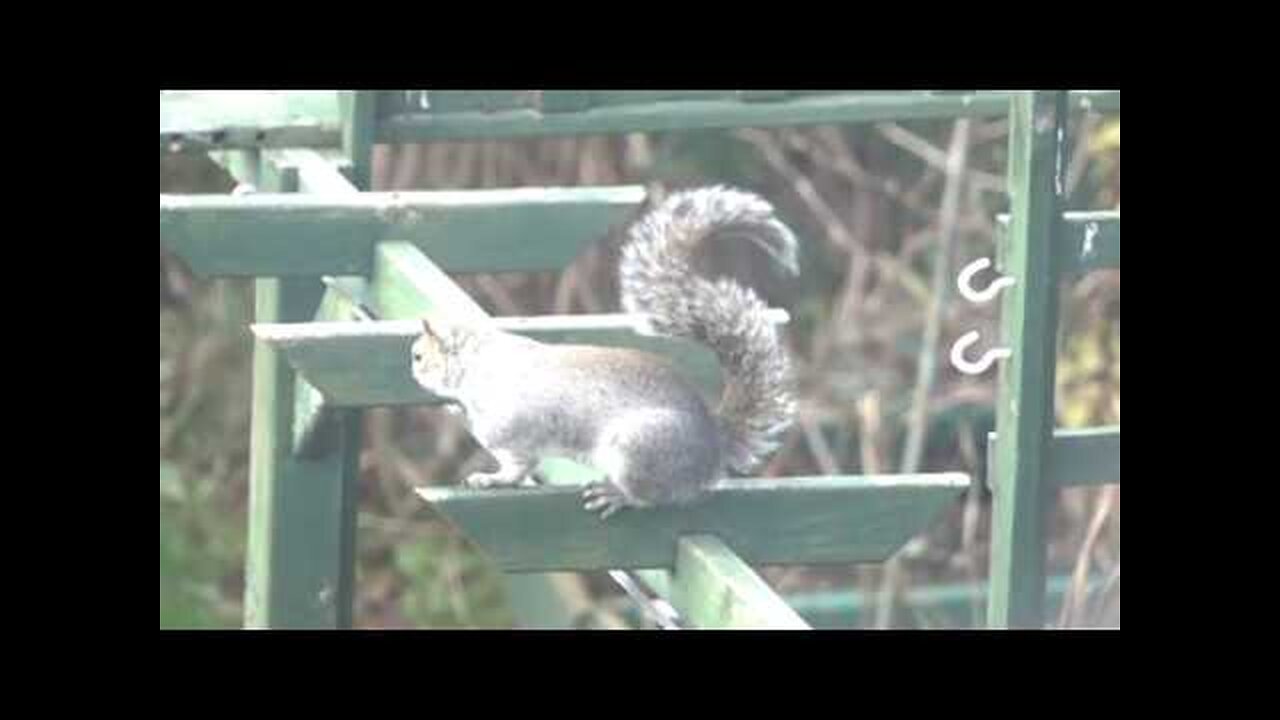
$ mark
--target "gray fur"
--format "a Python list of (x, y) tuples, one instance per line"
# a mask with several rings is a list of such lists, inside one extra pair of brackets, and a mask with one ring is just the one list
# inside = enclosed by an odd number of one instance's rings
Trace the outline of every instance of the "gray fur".
[(770, 206), (756, 196), (723, 188), (710, 188), (673, 195), (633, 226), (620, 266), (623, 308), (648, 314), (654, 332), (704, 341), (716, 352), (726, 372), (726, 389), (716, 412), (712, 414), (694, 387), (662, 358), (630, 349), (545, 344), (487, 327), (427, 325), (414, 345), (413, 375), (423, 387), (457, 402), (472, 434), (502, 465), (496, 473), (475, 473), (466, 480), (473, 487), (520, 485), (543, 457), (568, 457), (606, 472), (608, 487), (587, 489), (584, 507), (607, 517), (624, 506), (640, 507), (693, 501), (730, 469), (747, 473), (777, 447), (777, 436), (789, 425), (794, 408), (788, 387), (789, 363), (774, 329), (764, 316), (765, 304), (749, 289), (727, 279), (711, 280), (694, 275), (688, 264), (701, 239), (723, 230), (750, 238), (786, 266), (795, 268), (795, 237), (774, 218)]
[(695, 275), (690, 265), (694, 254), (705, 239), (719, 233), (750, 238), (790, 271), (797, 271), (797, 242), (792, 232), (775, 217), (771, 205), (755, 195), (721, 186), (673, 194), (632, 228), (630, 242), (624, 247), (619, 272), (623, 306), (627, 311), (649, 314), (654, 330), (662, 334), (691, 338), (706, 343), (715, 351), (727, 376), (726, 390), (717, 410), (727, 466), (742, 474), (754, 470), (778, 445), (778, 439), (794, 417), (789, 361), (773, 325), (765, 318), (766, 305), (752, 290), (728, 279), (710, 280)]

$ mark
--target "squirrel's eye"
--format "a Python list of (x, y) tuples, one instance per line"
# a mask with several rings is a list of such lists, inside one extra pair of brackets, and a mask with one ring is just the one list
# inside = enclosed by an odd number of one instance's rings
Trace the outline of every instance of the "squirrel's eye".
[(415, 353), (414, 352), (413, 357), (414, 362), (420, 362), (422, 358), (422, 357), (421, 353)]

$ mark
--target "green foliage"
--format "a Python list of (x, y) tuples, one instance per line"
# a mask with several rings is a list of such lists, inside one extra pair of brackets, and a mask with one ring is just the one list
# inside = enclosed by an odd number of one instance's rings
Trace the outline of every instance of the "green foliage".
[(395, 567), (407, 580), (401, 604), (402, 612), (415, 626), (437, 628), (483, 628), (510, 627), (513, 622), (504, 594), (501, 575), (473, 548), (464, 544), (456, 534), (442, 532), (398, 545), (393, 550)]
[(172, 499), (182, 495), (181, 479), (177, 467), (162, 462), (160, 469), (161, 501), (160, 530), (160, 628), (203, 629), (229, 626), (227, 619), (218, 614), (211, 599), (216, 592), (214, 585), (216, 572), (212, 558), (187, 538), (171, 506), (166, 513), (166, 498)]

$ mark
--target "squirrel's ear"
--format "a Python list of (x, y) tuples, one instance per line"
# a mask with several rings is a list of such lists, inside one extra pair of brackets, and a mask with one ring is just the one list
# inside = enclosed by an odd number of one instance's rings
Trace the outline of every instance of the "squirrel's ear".
[(423, 317), (421, 320), (424, 333), (429, 336), (434, 337), (439, 337), (439, 335), (432, 325), (430, 321), (427, 317)]

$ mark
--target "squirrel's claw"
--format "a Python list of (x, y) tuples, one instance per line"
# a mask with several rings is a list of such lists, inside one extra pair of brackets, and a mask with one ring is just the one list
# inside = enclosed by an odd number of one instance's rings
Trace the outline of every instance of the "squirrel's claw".
[(590, 512), (598, 512), (602, 521), (606, 519), (618, 511), (630, 504), (624, 494), (610, 483), (595, 483), (587, 486), (583, 491), (584, 509)]

